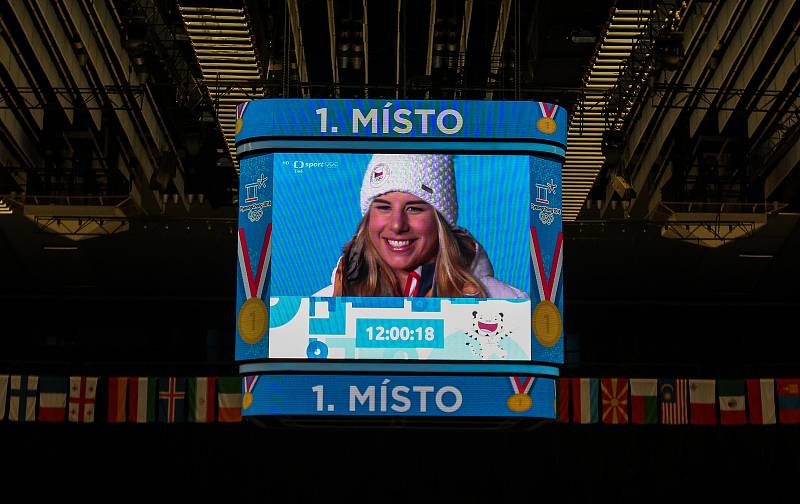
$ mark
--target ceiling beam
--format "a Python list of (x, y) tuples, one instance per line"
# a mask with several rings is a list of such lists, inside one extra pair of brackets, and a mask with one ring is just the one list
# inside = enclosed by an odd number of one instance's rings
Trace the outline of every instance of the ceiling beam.
[[(304, 84), (308, 82), (308, 75), (301, 30), (299, 16), (299, 12), (297, 0), (287, 0), (290, 21), (294, 42), (295, 54), (297, 61), (300, 84)], [(307, 86), (302, 86), (301, 89), (303, 98), (309, 98), (309, 90)]]
[(427, 54), (426, 63), (426, 76), (430, 76), (432, 69), (432, 59), (433, 45), (434, 31), (436, 19), (436, 14), (437, 0), (431, 0), (430, 15), (428, 38)]
[[(496, 84), (497, 76), (500, 66), (506, 33), (507, 26), (511, 10), (511, 0), (502, 0), (500, 7), (498, 18), (498, 22), (492, 48), (490, 55), (490, 66), (489, 75), (487, 79), (487, 86), (490, 87)], [(493, 96), (493, 91), (489, 90), (486, 94), (486, 100), (492, 100)]]
[[(469, 32), (471, 23), (471, 16), (473, 4), (473, 0), (465, 0), (464, 9), (464, 16), (462, 20), (462, 26), (460, 38), (458, 58), (457, 61), (457, 71), (456, 75), (460, 75), (463, 73), (468, 45)], [(456, 98), (460, 98), (460, 96), (456, 96)]]
[(399, 99), (400, 95), (400, 66), (401, 44), (401, 16), (402, 0), (397, 0), (396, 34), (396, 80), (395, 84), (396, 88), (396, 99)]
[(364, 82), (365, 86), (364, 90), (365, 98), (369, 98), (369, 77), (368, 64), (369, 60), (368, 53), (368, 21), (367, 0), (363, 0), (363, 28), (362, 32), (363, 36), (364, 54)]
[[(327, 0), (328, 23), (330, 43), (330, 55), (333, 81), (335, 85), (339, 83), (339, 72), (336, 54), (336, 30), (334, 12), (334, 0)], [(334, 87), (336, 97), (340, 98), (340, 91), (338, 86)]]

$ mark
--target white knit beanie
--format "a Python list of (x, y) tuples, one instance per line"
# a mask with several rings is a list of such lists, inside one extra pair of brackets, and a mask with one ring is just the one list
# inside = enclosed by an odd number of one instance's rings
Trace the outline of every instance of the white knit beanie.
[(366, 214), (372, 201), (380, 195), (397, 191), (415, 195), (435, 208), (451, 226), (455, 226), (458, 215), (458, 204), (456, 192), (453, 159), (452, 155), (436, 154), (375, 154), (368, 165), (362, 184), (360, 198), (362, 216)]

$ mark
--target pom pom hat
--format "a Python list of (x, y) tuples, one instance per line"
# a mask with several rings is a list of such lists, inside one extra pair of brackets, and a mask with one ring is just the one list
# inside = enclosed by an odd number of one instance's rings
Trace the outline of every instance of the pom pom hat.
[(458, 204), (456, 192), (453, 157), (449, 155), (437, 154), (374, 154), (368, 166), (362, 184), (360, 198), (362, 216), (366, 214), (372, 201), (380, 195), (397, 191), (415, 195), (435, 208), (451, 226), (455, 227), (458, 215)]

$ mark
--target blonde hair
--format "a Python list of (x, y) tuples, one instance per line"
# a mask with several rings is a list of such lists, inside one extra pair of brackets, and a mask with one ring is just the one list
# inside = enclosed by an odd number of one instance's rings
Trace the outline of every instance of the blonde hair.
[[(334, 287), (334, 296), (385, 296), (389, 297), (402, 295), (402, 290), (391, 268), (382, 258), (369, 238), (368, 229), (370, 212), (367, 212), (362, 219), (353, 238), (344, 246), (341, 262), (337, 271)], [(435, 261), (434, 283), (437, 297), (487, 297), (482, 286), (469, 270), (477, 252), (477, 243), (467, 231), (460, 228), (453, 228), (447, 223), (439, 212), (435, 211), (438, 233), (438, 251)]]

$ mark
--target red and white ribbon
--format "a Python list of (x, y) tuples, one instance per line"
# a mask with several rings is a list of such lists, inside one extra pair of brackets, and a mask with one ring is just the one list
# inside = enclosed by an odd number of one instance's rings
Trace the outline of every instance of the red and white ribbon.
[(248, 251), (244, 228), (239, 228), (238, 233), (238, 252), (240, 269), (247, 299), (256, 297), (261, 299), (271, 254), (271, 233), (272, 225), (270, 222), (267, 227), (259, 261), (255, 274), (252, 271), (249, 253)]
[(535, 377), (521, 377), (513, 376), (509, 378), (511, 382), (512, 388), (516, 394), (528, 394), (535, 380)]
[(252, 394), (259, 377), (259, 375), (255, 375), (253, 376), (245, 376), (244, 379), (245, 392)]
[(418, 293), (421, 281), (421, 276), (422, 266), (418, 266), (416, 270), (409, 273), (407, 279), (406, 283), (404, 288), (403, 295), (407, 297), (415, 297)]
[(543, 117), (554, 119), (558, 109), (558, 105), (545, 103), (546, 102), (539, 102), (540, 109)]
[(249, 103), (250, 102), (247, 102), (243, 103), (237, 104), (236, 109), (236, 119), (242, 119), (244, 113)]
[(535, 227), (530, 226), (531, 240), (531, 257), (534, 264), (534, 271), (540, 300), (555, 302), (562, 269), (563, 243), (563, 232), (559, 232), (557, 238), (551, 266), (550, 267), (549, 275), (545, 274), (544, 266), (540, 247), (537, 236)]

